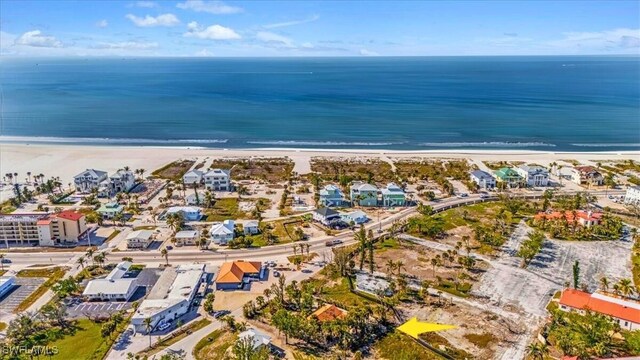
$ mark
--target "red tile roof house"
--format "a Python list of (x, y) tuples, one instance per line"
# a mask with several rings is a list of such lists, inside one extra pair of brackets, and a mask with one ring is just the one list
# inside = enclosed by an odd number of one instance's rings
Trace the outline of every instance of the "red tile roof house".
[(615, 321), (617, 321), (622, 329), (629, 330), (640, 330), (640, 303), (635, 301), (610, 296), (599, 293), (592, 294), (575, 289), (565, 289), (562, 294), (559, 301), (559, 309), (563, 311), (575, 311), (584, 314), (587, 309), (593, 312), (609, 316)]
[[(575, 216), (577, 217), (577, 221), (580, 225), (588, 227), (599, 224), (603, 214), (598, 212), (584, 211), (580, 210), (575, 212)], [(540, 221), (544, 219), (549, 220), (558, 220), (566, 218), (568, 223), (573, 223), (574, 219), (574, 211), (565, 211), (564, 213), (560, 212), (553, 212), (549, 213), (541, 212), (535, 215), (534, 219), (537, 221)]]

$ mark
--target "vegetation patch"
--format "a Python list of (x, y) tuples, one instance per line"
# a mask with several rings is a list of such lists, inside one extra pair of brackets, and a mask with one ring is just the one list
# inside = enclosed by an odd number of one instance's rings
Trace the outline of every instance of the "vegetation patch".
[(192, 160), (177, 160), (166, 165), (152, 172), (152, 176), (158, 178), (166, 179), (174, 181), (180, 180), (183, 176), (196, 162)]
[(442, 359), (442, 357), (421, 345), (407, 336), (397, 331), (394, 331), (389, 333), (374, 345), (374, 349), (381, 358), (392, 360), (427, 360)]
[(363, 181), (369, 183), (375, 183), (384, 184), (398, 180), (392, 170), (391, 164), (379, 159), (362, 159), (340, 158), (327, 158), (313, 157), (311, 160), (311, 170), (316, 173), (311, 175), (313, 177), (312, 182), (319, 186), (318, 182), (335, 182), (346, 188), (350, 184), (354, 181)]
[(62, 267), (54, 267), (56, 268), (40, 269), (28, 269), (22, 270), (16, 275), (19, 277), (26, 277), (49, 278), (26, 298), (19, 304), (14, 311), (14, 313), (19, 313), (25, 311), (59, 280), (63, 277), (67, 269)]
[(211, 208), (207, 209), (205, 213), (207, 216), (207, 221), (223, 221), (229, 219), (240, 219), (244, 218), (248, 215), (239, 209), (239, 202), (237, 198), (221, 198), (215, 200), (215, 202)]
[(493, 334), (485, 332), (481, 334), (465, 334), (464, 337), (470, 342), (478, 347), (483, 349), (487, 348), (491, 345), (499, 340)]
[(437, 348), (444, 348), (444, 352), (455, 359), (472, 359), (473, 356), (461, 349), (456, 348), (450, 344), (448, 340), (442, 336), (434, 332), (422, 334), (421, 333), (420, 337), (431, 345)]
[(198, 360), (213, 360), (224, 359), (227, 350), (233, 346), (238, 337), (236, 334), (225, 329), (217, 329), (199, 341), (194, 348), (193, 353), (194, 357)]
[(280, 183), (288, 180), (292, 173), (294, 165), (293, 161), (288, 158), (227, 158), (223, 159), (214, 159), (210, 168), (232, 169), (232, 176), (234, 180), (256, 180), (267, 183)]
[(467, 180), (469, 177), (469, 172), (473, 169), (469, 164), (467, 160), (424, 160), (420, 161), (408, 160), (397, 160), (394, 163), (398, 177), (404, 182), (414, 183), (418, 180), (428, 180), (437, 182), (441, 179), (450, 178), (457, 180)]
[(188, 336), (194, 332), (199, 330), (205, 327), (211, 323), (211, 320), (204, 318), (187, 325), (182, 327), (178, 330), (173, 332), (168, 336), (153, 344), (152, 348), (142, 352), (140, 354), (144, 356), (149, 356), (157, 353), (163, 350)]

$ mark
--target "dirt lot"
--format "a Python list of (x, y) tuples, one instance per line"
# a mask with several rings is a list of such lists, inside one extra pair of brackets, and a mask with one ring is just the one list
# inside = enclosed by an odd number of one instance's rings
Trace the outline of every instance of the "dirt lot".
[(293, 169), (294, 165), (293, 161), (287, 158), (267, 158), (254, 157), (250, 158), (231, 158), (213, 159), (209, 168), (232, 169), (232, 179), (235, 181), (252, 179), (267, 183), (276, 183), (286, 181)]
[(414, 307), (406, 310), (408, 317), (416, 316), (422, 321), (443, 324), (454, 325), (458, 327), (437, 333), (457, 348), (474, 355), (476, 359), (494, 359), (496, 355), (504, 352), (511, 346), (511, 342), (515, 341), (518, 335), (509, 330), (522, 331), (522, 327), (507, 319), (493, 313), (460, 303), (455, 303), (439, 307), (431, 308), (427, 311), (423, 308)]

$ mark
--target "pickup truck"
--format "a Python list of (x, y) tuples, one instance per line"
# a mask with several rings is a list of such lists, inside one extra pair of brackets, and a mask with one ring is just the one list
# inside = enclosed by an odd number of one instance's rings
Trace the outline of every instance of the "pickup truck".
[(340, 244), (344, 241), (337, 239), (332, 239), (334, 240), (329, 240), (325, 242), (325, 245), (328, 247)]

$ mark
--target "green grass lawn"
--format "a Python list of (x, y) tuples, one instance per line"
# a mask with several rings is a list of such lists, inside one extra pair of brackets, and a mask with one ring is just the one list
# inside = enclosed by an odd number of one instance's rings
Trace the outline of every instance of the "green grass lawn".
[(237, 338), (237, 334), (231, 332), (224, 329), (217, 329), (199, 341), (194, 348), (193, 353), (196, 360), (212, 360), (223, 359), (226, 352), (235, 342)]
[[(471, 225), (481, 222), (486, 222), (493, 221), (496, 215), (503, 206), (498, 202), (486, 202), (450, 209), (433, 216), (442, 220), (444, 229), (445, 231), (453, 229), (460, 226)], [(514, 215), (514, 221), (516, 224), (519, 220)], [(466, 212), (466, 220), (465, 217), (465, 210)]]
[(376, 242), (375, 245), (375, 249), (377, 252), (381, 252), (390, 249), (399, 249), (403, 247), (404, 246), (411, 247), (411, 245), (407, 244), (401, 244), (399, 240), (396, 238), (385, 238), (384, 240)]
[(50, 344), (48, 346), (57, 348), (59, 352), (51, 358), (55, 359), (89, 359), (93, 358), (94, 353), (104, 341), (101, 335), (101, 324), (95, 323), (88, 319), (81, 319), (76, 322), (77, 329), (73, 335), (69, 335)]
[(443, 359), (441, 356), (422, 346), (408, 336), (395, 331), (388, 334), (374, 345), (374, 349), (381, 358), (392, 360), (426, 360)]
[(357, 295), (351, 292), (349, 288), (348, 280), (346, 278), (342, 278), (340, 283), (337, 284), (332, 287), (327, 287), (323, 288), (322, 296), (327, 299), (337, 303), (348, 310), (349, 308), (354, 307), (359, 307), (371, 302), (371, 301), (363, 297)]
[(215, 205), (211, 208), (206, 210), (207, 221), (223, 221), (229, 219), (240, 219), (245, 217), (247, 214), (239, 210), (238, 198), (221, 198), (215, 200)]

